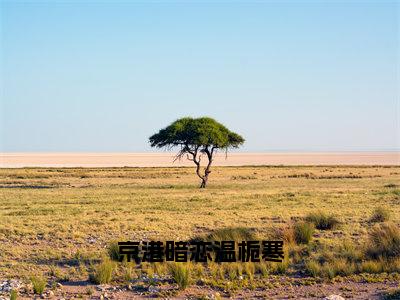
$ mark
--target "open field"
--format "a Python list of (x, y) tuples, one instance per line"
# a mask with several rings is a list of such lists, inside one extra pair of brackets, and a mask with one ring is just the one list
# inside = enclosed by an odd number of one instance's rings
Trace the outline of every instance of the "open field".
[[(33, 294), (29, 283), (33, 275), (43, 277), (47, 283), (45, 291), (66, 298), (77, 297), (98, 298), (105, 293), (117, 299), (152, 296), (169, 297), (228, 297), (311, 298), (318, 299), (333, 293), (357, 299), (379, 299), (386, 290), (398, 287), (400, 279), (400, 237), (385, 248), (378, 246), (385, 244), (380, 240), (374, 244), (373, 233), (377, 233), (378, 239), (389, 232), (395, 237), (400, 225), (400, 166), (286, 166), (272, 167), (255, 166), (251, 167), (215, 167), (210, 176), (209, 187), (200, 190), (193, 168), (42, 168), (0, 169), (0, 281), (7, 278), (21, 281), (20, 297), (30, 299)], [(88, 280), (101, 262), (115, 266), (106, 259), (108, 245), (113, 241), (138, 240), (188, 240), (227, 228), (233, 232), (240, 226), (247, 234), (260, 239), (280, 238), (285, 240), (286, 259), (283, 263), (257, 264), (189, 265), (191, 284), (184, 290), (179, 290), (171, 277), (170, 267), (158, 264), (137, 266), (117, 263), (109, 287), (90, 285)], [(319, 225), (313, 218), (304, 219), (311, 213), (332, 217), (332, 228), (314, 229), (311, 240), (303, 243), (297, 240), (295, 228), (300, 223)]]
[[(170, 167), (176, 153), (167, 152), (162, 153), (0, 153), (0, 167), (6, 168), (25, 167), (125, 167)], [(227, 160), (223, 152), (217, 154), (213, 164), (219, 166), (270, 165), (290, 165), (294, 166), (299, 165), (400, 165), (400, 152), (353, 152), (291, 153), (280, 153), (276, 152), (264, 153), (229, 153), (229, 157)], [(173, 166), (192, 166), (192, 162), (184, 160), (174, 162)]]

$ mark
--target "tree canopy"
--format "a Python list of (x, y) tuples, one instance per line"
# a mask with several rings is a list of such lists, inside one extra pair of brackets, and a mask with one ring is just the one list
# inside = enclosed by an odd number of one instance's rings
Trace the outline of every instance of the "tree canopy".
[(177, 120), (165, 128), (150, 137), (150, 142), (152, 147), (163, 148), (163, 147), (184, 146), (208, 146), (210, 149), (213, 148), (223, 149), (236, 148), (244, 143), (244, 139), (240, 135), (229, 130), (225, 126), (213, 119), (208, 117), (195, 118), (186, 117)]

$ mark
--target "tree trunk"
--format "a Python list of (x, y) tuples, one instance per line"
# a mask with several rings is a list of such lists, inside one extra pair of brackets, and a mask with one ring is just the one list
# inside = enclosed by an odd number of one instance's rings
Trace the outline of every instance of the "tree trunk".
[(205, 188), (207, 184), (208, 179), (208, 175), (203, 177), (202, 176), (202, 181), (200, 187), (201, 188)]
[(213, 160), (213, 155), (215, 147), (211, 148), (211, 153), (208, 148), (207, 146), (204, 150), (204, 151), (207, 155), (208, 161), (208, 163), (204, 171), (204, 175), (201, 174), (201, 164), (200, 166), (201, 157), (197, 157), (198, 149), (197, 147), (194, 151), (187, 151), (192, 155), (193, 159), (189, 159), (192, 160), (196, 165), (196, 173), (201, 180), (200, 188), (205, 188), (207, 184), (208, 178), (208, 177), (211, 172), (210, 168)]

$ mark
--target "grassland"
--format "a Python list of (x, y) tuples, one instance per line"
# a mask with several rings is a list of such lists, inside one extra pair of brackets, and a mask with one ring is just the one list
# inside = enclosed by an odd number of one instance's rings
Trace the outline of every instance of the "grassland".
[[(283, 265), (247, 266), (231, 268), (212, 265), (201, 269), (192, 265), (192, 293), (198, 293), (199, 279), (202, 285), (225, 296), (272, 288), (281, 277), (291, 284), (296, 277), (301, 284), (311, 285), (353, 276), (354, 280), (399, 282), (400, 262), (397, 244), (392, 252), (371, 254), (372, 233), (390, 225), (395, 232), (400, 227), (400, 167), (381, 166), (365, 167), (326, 166), (320, 167), (258, 167), (216, 167), (211, 174), (207, 189), (198, 189), (198, 182), (192, 168), (50, 168), (0, 169), (0, 278), (10, 278), (30, 281), (33, 275), (44, 278), (47, 283), (86, 281), (107, 254), (107, 248), (112, 241), (153, 239), (158, 240), (187, 240), (223, 229), (241, 227), (260, 239), (275, 237), (286, 239), (288, 259)], [(149, 277), (172, 273), (165, 266), (130, 266), (118, 264), (112, 276), (111, 284), (139, 283), (132, 280), (145, 274)], [(314, 229), (310, 243), (298, 244), (293, 236), (296, 222), (316, 220), (309, 214), (324, 215), (334, 219), (336, 223), (332, 228)], [(174, 289), (165, 295), (177, 295), (184, 293)], [(227, 281), (231, 283), (232, 289), (226, 287)]]

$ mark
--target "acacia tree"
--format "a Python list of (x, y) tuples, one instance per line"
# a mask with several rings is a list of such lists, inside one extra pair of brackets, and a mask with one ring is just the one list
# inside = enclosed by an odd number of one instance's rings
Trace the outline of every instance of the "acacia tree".
[[(150, 137), (149, 141), (152, 147), (171, 149), (178, 146), (180, 149), (174, 160), (180, 159), (186, 155), (187, 159), (193, 161), (196, 166), (196, 173), (201, 180), (200, 188), (206, 188), (208, 177), (211, 172), (210, 168), (213, 161), (214, 154), (220, 149), (226, 152), (232, 148), (237, 148), (246, 141), (240, 135), (229, 130), (222, 124), (211, 118), (207, 117), (197, 118), (186, 117), (177, 120), (165, 128)], [(208, 160), (203, 173), (201, 166), (201, 160), (204, 154)]]

